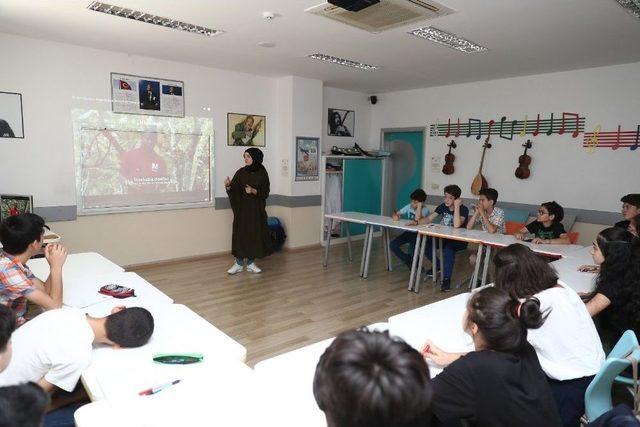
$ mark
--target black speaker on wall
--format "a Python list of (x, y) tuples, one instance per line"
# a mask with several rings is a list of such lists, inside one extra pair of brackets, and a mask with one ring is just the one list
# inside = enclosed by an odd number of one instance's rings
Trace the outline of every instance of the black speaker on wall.
[(356, 12), (378, 3), (379, 3), (379, 0), (328, 0), (329, 3), (333, 5), (344, 9), (349, 11)]
[(369, 97), (370, 102), (373, 106), (374, 105), (376, 104), (378, 100), (377, 96), (373, 95)]

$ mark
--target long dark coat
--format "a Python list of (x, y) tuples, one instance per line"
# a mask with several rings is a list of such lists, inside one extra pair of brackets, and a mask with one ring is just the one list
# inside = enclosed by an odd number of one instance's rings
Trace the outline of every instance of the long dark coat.
[[(232, 253), (235, 258), (262, 258), (272, 253), (270, 236), (267, 225), (266, 200), (269, 196), (270, 186), (268, 174), (265, 168), (261, 165), (256, 171), (249, 171), (243, 167), (236, 172), (231, 182), (231, 187), (227, 192), (234, 215), (232, 241)], [(247, 194), (245, 189), (246, 184), (257, 190), (257, 195)]]

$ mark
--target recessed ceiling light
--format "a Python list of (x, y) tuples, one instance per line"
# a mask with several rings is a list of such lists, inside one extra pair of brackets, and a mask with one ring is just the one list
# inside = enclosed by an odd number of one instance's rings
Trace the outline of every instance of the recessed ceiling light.
[(340, 58), (328, 55), (317, 53), (315, 54), (308, 55), (309, 58), (315, 59), (335, 64), (363, 70), (372, 70), (379, 69), (380, 67), (359, 62), (347, 59)]
[(487, 48), (465, 39), (433, 27), (423, 27), (408, 32), (408, 34), (416, 36), (466, 53), (481, 52), (486, 51)]
[(616, 0), (624, 9), (637, 19), (640, 20), (640, 0)]
[(96, 1), (94, 1), (86, 8), (90, 10), (107, 14), (135, 20), (165, 27), (189, 32), (202, 35), (209, 36), (218, 35), (224, 33), (224, 31), (212, 29), (192, 24), (169, 18), (162, 17), (131, 9), (112, 5)]
[(271, 42), (260, 42), (259, 41), (258, 46), (262, 47), (267, 48), (275, 47), (276, 45), (275, 43)]

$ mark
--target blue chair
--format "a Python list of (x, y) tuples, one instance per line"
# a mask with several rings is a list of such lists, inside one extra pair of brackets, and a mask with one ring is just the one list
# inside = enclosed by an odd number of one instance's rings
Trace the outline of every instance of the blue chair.
[[(631, 331), (626, 331), (618, 342), (605, 361), (600, 370), (588, 387), (585, 394), (585, 413), (587, 420), (592, 421), (613, 408), (611, 394), (612, 385), (617, 379), (620, 374), (631, 365), (631, 361), (625, 358), (630, 354), (637, 360), (640, 360), (640, 350), (636, 335)], [(627, 383), (628, 378), (624, 378), (624, 383), (633, 384), (633, 380)]]

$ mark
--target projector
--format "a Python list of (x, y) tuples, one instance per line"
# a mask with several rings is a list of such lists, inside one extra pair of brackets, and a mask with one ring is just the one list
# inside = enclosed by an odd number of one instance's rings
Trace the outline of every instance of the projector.
[(329, 3), (333, 5), (344, 9), (349, 11), (356, 12), (378, 3), (381, 0), (328, 0)]

